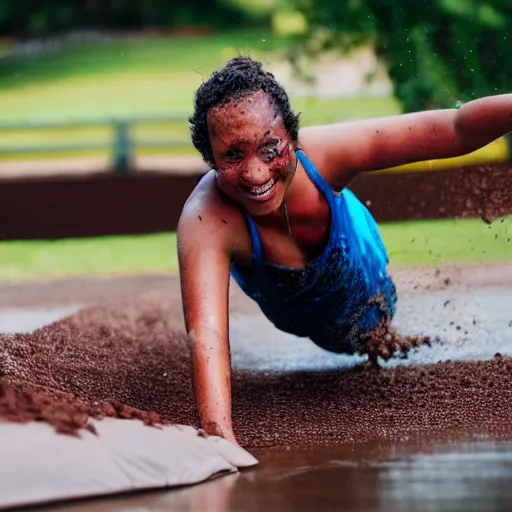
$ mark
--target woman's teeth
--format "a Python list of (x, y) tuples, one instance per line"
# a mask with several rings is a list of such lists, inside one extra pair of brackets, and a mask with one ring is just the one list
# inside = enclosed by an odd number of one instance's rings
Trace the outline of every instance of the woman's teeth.
[(265, 183), (264, 184), (257, 187), (251, 187), (247, 189), (250, 194), (256, 197), (260, 197), (265, 195), (266, 194), (271, 190), (275, 183), (275, 180), (276, 179), (272, 178)]

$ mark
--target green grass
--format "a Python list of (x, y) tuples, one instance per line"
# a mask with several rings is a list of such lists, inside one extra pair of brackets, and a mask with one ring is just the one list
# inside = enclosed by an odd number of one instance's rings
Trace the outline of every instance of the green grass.
[[(53, 241), (20, 241), (0, 243), (0, 281), (12, 281), (94, 275), (118, 275), (169, 272), (177, 272), (176, 238), (174, 232), (141, 236), (123, 236), (88, 239), (76, 239)], [(389, 253), (392, 265), (432, 265), (455, 262), (479, 263), (512, 261), (512, 216), (497, 221), (490, 226), (479, 220), (416, 221), (412, 222), (383, 224), (380, 229)]]
[(198, 38), (151, 38), (80, 46), (55, 54), (0, 64), (0, 120), (59, 119), (124, 115), (160, 115), (166, 112), (187, 114), (190, 110), (194, 90), (200, 85), (202, 78), (219, 66), (227, 59), (239, 52), (249, 52), (256, 57), (275, 51), (279, 43), (266, 32), (233, 32)]
[[(177, 123), (136, 125), (133, 130), (136, 140), (165, 140), (178, 139), (190, 144), (186, 119), (192, 108), (194, 92), (204, 78), (235, 54), (242, 52), (263, 60), (271, 69), (282, 49), (283, 42), (269, 33), (261, 30), (233, 32), (197, 38), (152, 38), (81, 46), (56, 54), (10, 62), (0, 63), (0, 122), (27, 122), (31, 120), (68, 120), (113, 117), (180, 116), (184, 122)], [(373, 116), (381, 116), (399, 113), (401, 108), (394, 98), (362, 98), (338, 99), (296, 98), (291, 97), (293, 107), (302, 113), (303, 125), (341, 121)], [(1, 147), (26, 145), (86, 143), (111, 140), (111, 132), (106, 128), (81, 127), (70, 129), (28, 130), (0, 131)], [(0, 161), (34, 160), (87, 155), (105, 156), (108, 150), (91, 152), (21, 153), (0, 153)], [(166, 148), (158, 154), (196, 154), (191, 145), (189, 148)]]
[[(352, 120), (371, 115), (376, 117), (396, 114), (400, 112), (398, 104), (393, 98), (383, 97), (370, 98), (336, 99), (323, 100), (315, 98), (300, 98), (292, 100), (293, 107), (301, 114), (303, 126)], [(78, 141), (82, 143), (104, 143), (112, 140), (112, 131), (107, 127), (79, 127), (75, 128), (36, 130), (38, 129), (2, 131), (0, 147), (52, 145), (72, 145)], [(145, 141), (160, 141), (168, 143), (172, 141), (179, 141), (185, 145), (176, 147), (152, 148), (137, 147), (136, 155), (154, 154), (198, 156), (190, 141), (187, 122), (173, 122), (171, 123), (153, 123), (135, 124), (132, 130), (134, 141), (138, 144)], [(99, 156), (110, 155), (111, 150), (106, 150), (38, 152), (24, 153), (16, 152), (0, 154), (0, 161), (6, 162), (10, 161), (53, 160), (64, 157)]]
[(488, 262), (512, 262), (512, 217), (507, 217), (498, 220), (489, 225), (478, 219), (422, 221), (412, 221), (400, 223), (392, 223), (381, 226), (381, 233), (388, 250), (391, 263), (395, 265), (408, 264), (424, 264), (433, 265), (451, 262), (481, 263)]
[(23, 280), (91, 275), (118, 275), (175, 271), (177, 267), (176, 238), (175, 233), (164, 233), (140, 236), (122, 236), (81, 239), (71, 239), (52, 241), (16, 241), (0, 243), (0, 281)]

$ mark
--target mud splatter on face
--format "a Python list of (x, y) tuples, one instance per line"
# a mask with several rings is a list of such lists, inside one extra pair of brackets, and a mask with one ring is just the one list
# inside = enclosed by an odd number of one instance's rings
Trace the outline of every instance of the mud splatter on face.
[(281, 204), (285, 193), (293, 177), (297, 161), (294, 151), (295, 145), (287, 133), (281, 116), (277, 113), (274, 105), (265, 93), (258, 91), (238, 97), (231, 98), (211, 109), (208, 117), (209, 135), (217, 171), (217, 182), (223, 192), (242, 205), (253, 215), (265, 215), (277, 210)]

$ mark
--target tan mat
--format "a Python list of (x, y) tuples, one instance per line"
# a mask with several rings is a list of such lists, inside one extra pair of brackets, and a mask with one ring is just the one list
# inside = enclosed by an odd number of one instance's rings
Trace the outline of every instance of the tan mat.
[(100, 496), (145, 489), (164, 488), (198, 483), (223, 474), (235, 473), (239, 468), (257, 464), (256, 459), (243, 449), (217, 437), (204, 438), (193, 427), (171, 426), (160, 428), (144, 426), (141, 421), (106, 418), (100, 421), (90, 420), (97, 431), (97, 435), (85, 430), (80, 430), (80, 436), (57, 434), (54, 428), (45, 423), (35, 422), (25, 424), (0, 422), (0, 510), (72, 499)]

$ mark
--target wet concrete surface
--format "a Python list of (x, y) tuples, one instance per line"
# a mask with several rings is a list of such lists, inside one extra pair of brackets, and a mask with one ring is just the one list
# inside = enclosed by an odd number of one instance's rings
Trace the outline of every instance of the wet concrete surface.
[[(395, 324), (403, 334), (417, 334), (441, 337), (442, 343), (420, 348), (410, 353), (406, 360), (394, 359), (381, 364), (385, 367), (413, 364), (426, 364), (449, 360), (480, 360), (491, 359), (498, 352), (505, 356), (512, 355), (512, 289), (490, 287), (471, 292), (443, 290), (408, 296), (399, 302)], [(279, 371), (348, 369), (364, 361), (365, 357), (332, 354), (316, 346), (306, 339), (300, 339), (277, 330), (261, 314), (247, 313), (233, 313), (231, 317), (231, 342), (234, 366), (238, 368), (265, 371)], [(71, 304), (66, 306), (0, 308), (0, 333), (29, 332), (81, 310), (81, 304)]]
[[(512, 355), (512, 289), (486, 288), (470, 293), (459, 291), (441, 290), (408, 296), (399, 301), (395, 324), (403, 334), (418, 334), (441, 338), (442, 344), (434, 343), (432, 347), (422, 347), (413, 351), (406, 360), (394, 359), (382, 364), (383, 367), (416, 364), (426, 364), (449, 360), (481, 360), (490, 359), (498, 352), (504, 355)], [(317, 347), (306, 339), (301, 339), (276, 331), (272, 325), (259, 315), (232, 314), (231, 334), (233, 353), (233, 362), (236, 367), (266, 371), (347, 369), (365, 361), (364, 357), (332, 354)]]
[(260, 466), (195, 486), (167, 492), (152, 492), (43, 507), (37, 510), (80, 512), (114, 511), (125, 512), (159, 511), (188, 512), (291, 512), (330, 511), (364, 512), (455, 511), (509, 511), (512, 500), (512, 443), (474, 440), (465, 442), (446, 442), (422, 444), (380, 444), (352, 446), (342, 446), (334, 450), (267, 451), (256, 454), (261, 462)]
[(36, 329), (74, 313), (81, 309), (80, 304), (56, 307), (6, 308), (0, 309), (0, 334), (17, 333), (28, 333), (32, 332)]
[[(283, 511), (341, 510), (352, 511), (446, 511), (450, 510), (479, 511), (510, 510), (512, 499), (512, 442), (475, 435), (417, 442), (344, 445), (327, 449), (317, 447), (313, 450), (252, 450), (261, 462), (259, 466), (200, 485), (173, 491), (161, 491), (42, 507), (40, 510), (99, 511), (185, 511), (194, 512)], [(443, 344), (418, 349), (405, 360), (390, 360), (385, 366), (424, 364), (449, 360), (491, 359), (495, 354), (512, 355), (512, 289), (488, 287), (470, 292), (446, 289), (407, 295), (398, 308), (396, 324), (403, 333), (420, 333), (443, 337)], [(310, 343), (276, 331), (260, 314), (234, 313), (231, 327), (233, 362), (236, 367), (275, 372), (304, 370), (347, 369), (361, 362), (362, 358), (343, 356), (328, 353)], [(79, 305), (60, 308), (0, 309), (0, 328), (3, 332), (28, 331), (74, 312)]]

